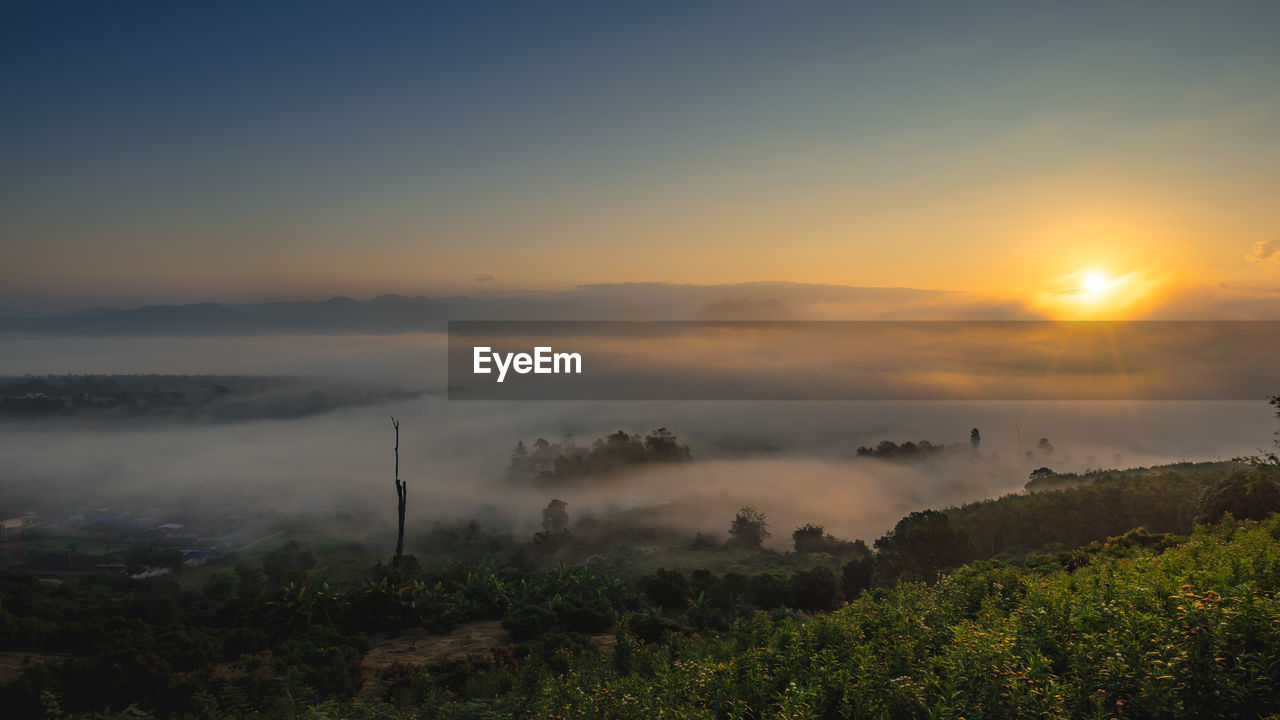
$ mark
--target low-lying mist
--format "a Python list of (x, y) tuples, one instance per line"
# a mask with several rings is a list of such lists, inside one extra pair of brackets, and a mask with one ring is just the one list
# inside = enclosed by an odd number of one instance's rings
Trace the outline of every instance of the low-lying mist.
[[(538, 530), (541, 510), (553, 496), (566, 501), (573, 519), (635, 507), (664, 506), (663, 518), (679, 528), (723, 538), (736, 509), (750, 503), (769, 515), (775, 548), (789, 547), (791, 529), (806, 522), (820, 523), (837, 536), (873, 540), (911, 510), (952, 505), (1021, 490), (1030, 471), (1045, 464), (1058, 472), (1228, 458), (1270, 447), (1274, 422), (1267, 402), (883, 402), (449, 402), (438, 395), (289, 419), (228, 422), (113, 422), (88, 420), (37, 420), (0, 424), (0, 456), (6, 509), (20, 512), (31, 502), (47, 513), (73, 507), (107, 507), (137, 511), (218, 509), (244, 514), (264, 511), (321, 514), (360, 511), (395, 522), (391, 414), (401, 419), (400, 473), (409, 483), (408, 525), (422, 531), (433, 523), (478, 517), (518, 534)], [(243, 339), (25, 340), (20, 355), (7, 354), (1, 371), (113, 372), (285, 373), (377, 385), (430, 386), (444, 374), (428, 364), (443, 357), (437, 337), (304, 336)], [(640, 433), (665, 426), (692, 448), (693, 464), (655, 464), (637, 472), (560, 486), (510, 481), (505, 473), (514, 443), (573, 436), (580, 446), (619, 429)], [(855, 450), (885, 440), (960, 444), (967, 449), (912, 464), (855, 457)], [(969, 430), (980, 428), (982, 440), (978, 458), (967, 453)], [(1042, 436), (1051, 439), (1055, 452), (1024, 457)]]

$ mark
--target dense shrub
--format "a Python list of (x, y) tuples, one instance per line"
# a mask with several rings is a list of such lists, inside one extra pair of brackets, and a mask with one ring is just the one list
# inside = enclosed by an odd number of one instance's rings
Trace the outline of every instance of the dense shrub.
[(750, 601), (759, 608), (768, 609), (791, 605), (792, 601), (791, 585), (782, 575), (774, 573), (760, 573), (750, 578), (749, 585)]
[(542, 605), (524, 605), (512, 609), (505, 615), (502, 621), (503, 628), (509, 633), (513, 640), (522, 641), (551, 630), (557, 626), (559, 620), (555, 612)]
[(842, 567), (841, 580), (842, 591), (846, 599), (852, 600), (858, 597), (862, 592), (870, 587), (873, 579), (874, 560), (868, 556), (867, 558), (856, 558), (851, 560)]
[(788, 614), (773, 621), (762, 615), (740, 622), (727, 635), (628, 647), (628, 665), (650, 670), (622, 675), (585, 653), (562, 676), (546, 677), (531, 705), (535, 716), (714, 717), (714, 707), (728, 717), (878, 718), (887, 717), (1073, 717), (1256, 718), (1280, 713), (1280, 690), (1273, 681), (1280, 661), (1280, 517), (1258, 525), (1227, 524), (1203, 531), (1161, 553), (1133, 544), (1123, 558), (1102, 555), (1073, 572), (1060, 568), (1047, 574), (996, 563), (965, 567), (930, 586), (912, 582), (864, 596), (835, 613), (802, 620)]
[(643, 577), (637, 582), (637, 587), (640, 592), (651, 604), (668, 611), (675, 611), (683, 609), (688, 603), (690, 595), (690, 586), (684, 575), (677, 571), (659, 569), (653, 573)]
[(1247, 472), (1243, 471), (1236, 472), (1206, 488), (1199, 500), (1197, 518), (1198, 522), (1215, 522), (1228, 513), (1237, 519), (1247, 519), (1258, 520), (1280, 510), (1280, 484), (1277, 480), (1274, 467), (1262, 466)]
[(819, 566), (811, 569), (799, 571), (793, 574), (790, 582), (793, 605), (797, 609), (810, 612), (831, 610), (835, 608), (839, 594), (839, 584), (835, 575), (829, 568)]

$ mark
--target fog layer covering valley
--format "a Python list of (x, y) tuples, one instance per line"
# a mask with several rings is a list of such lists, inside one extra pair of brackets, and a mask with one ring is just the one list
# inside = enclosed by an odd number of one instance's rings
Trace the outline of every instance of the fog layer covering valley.
[[(226, 509), (324, 514), (367, 510), (394, 523), (391, 414), (401, 419), (401, 476), (409, 482), (409, 526), (421, 530), (437, 522), (473, 518), (520, 534), (538, 529), (541, 510), (553, 496), (567, 501), (573, 518), (627, 508), (660, 506), (671, 525), (722, 539), (737, 508), (752, 503), (768, 515), (776, 548), (788, 547), (790, 530), (806, 522), (820, 523), (838, 537), (875, 539), (911, 510), (952, 505), (1021, 490), (1029, 471), (1043, 465), (1064, 471), (1231, 458), (1270, 446), (1274, 423), (1267, 402), (922, 403), (768, 402), (451, 402), (435, 395), (295, 419), (217, 423), (144, 421), (119, 423), (59, 419), (11, 422), (0, 425), (0, 462), (6, 507), (36, 501), (45, 513), (71, 507)], [(165, 373), (276, 374), (308, 377), (319, 386), (337, 382), (438, 390), (444, 374), (444, 338), (430, 333), (388, 336), (340, 335), (166, 338), (6, 338), (0, 341), (0, 373)], [(618, 429), (640, 434), (665, 426), (691, 447), (695, 461), (556, 487), (510, 480), (505, 472), (514, 443), (572, 436), (580, 447)], [(922, 462), (898, 463), (853, 457), (857, 448), (884, 440), (961, 444), (965, 450)], [(1057, 448), (1051, 457), (1022, 457), (1044, 436)], [(967, 454), (969, 430), (981, 430), (980, 458)]]

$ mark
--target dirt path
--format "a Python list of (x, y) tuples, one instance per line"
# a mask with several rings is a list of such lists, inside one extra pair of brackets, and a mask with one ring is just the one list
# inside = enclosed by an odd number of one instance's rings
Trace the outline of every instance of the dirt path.
[[(365, 655), (363, 664), (367, 673), (375, 674), (396, 663), (412, 665), (426, 665), (440, 662), (462, 660), (475, 655), (489, 657), (493, 649), (512, 642), (499, 621), (482, 621), (465, 624), (444, 635), (432, 635), (421, 629), (413, 629), (392, 636), (386, 635), (374, 638), (370, 651)], [(591, 643), (602, 652), (611, 654), (616, 640), (613, 632), (590, 636)]]
[(64, 654), (11, 651), (0, 651), (0, 686), (6, 685), (19, 679), (29, 666), (45, 662), (63, 660), (70, 656)]
[(492, 649), (508, 642), (509, 638), (499, 621), (483, 621), (463, 625), (444, 635), (431, 635), (421, 629), (412, 629), (394, 636), (375, 638), (371, 648), (364, 658), (364, 668), (377, 672), (397, 662), (414, 665), (422, 665), (453, 660), (461, 660), (473, 655), (489, 655)]

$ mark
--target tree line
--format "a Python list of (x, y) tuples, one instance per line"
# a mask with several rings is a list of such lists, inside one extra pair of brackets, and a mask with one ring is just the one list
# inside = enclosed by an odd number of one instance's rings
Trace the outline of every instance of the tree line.
[(555, 443), (539, 437), (530, 447), (518, 440), (511, 456), (507, 474), (510, 478), (523, 481), (558, 482), (596, 476), (604, 476), (652, 463), (678, 463), (692, 461), (692, 455), (689, 446), (681, 443), (675, 434), (665, 428), (659, 428), (642, 436), (621, 430), (596, 440), (589, 447), (578, 446), (570, 436)]

